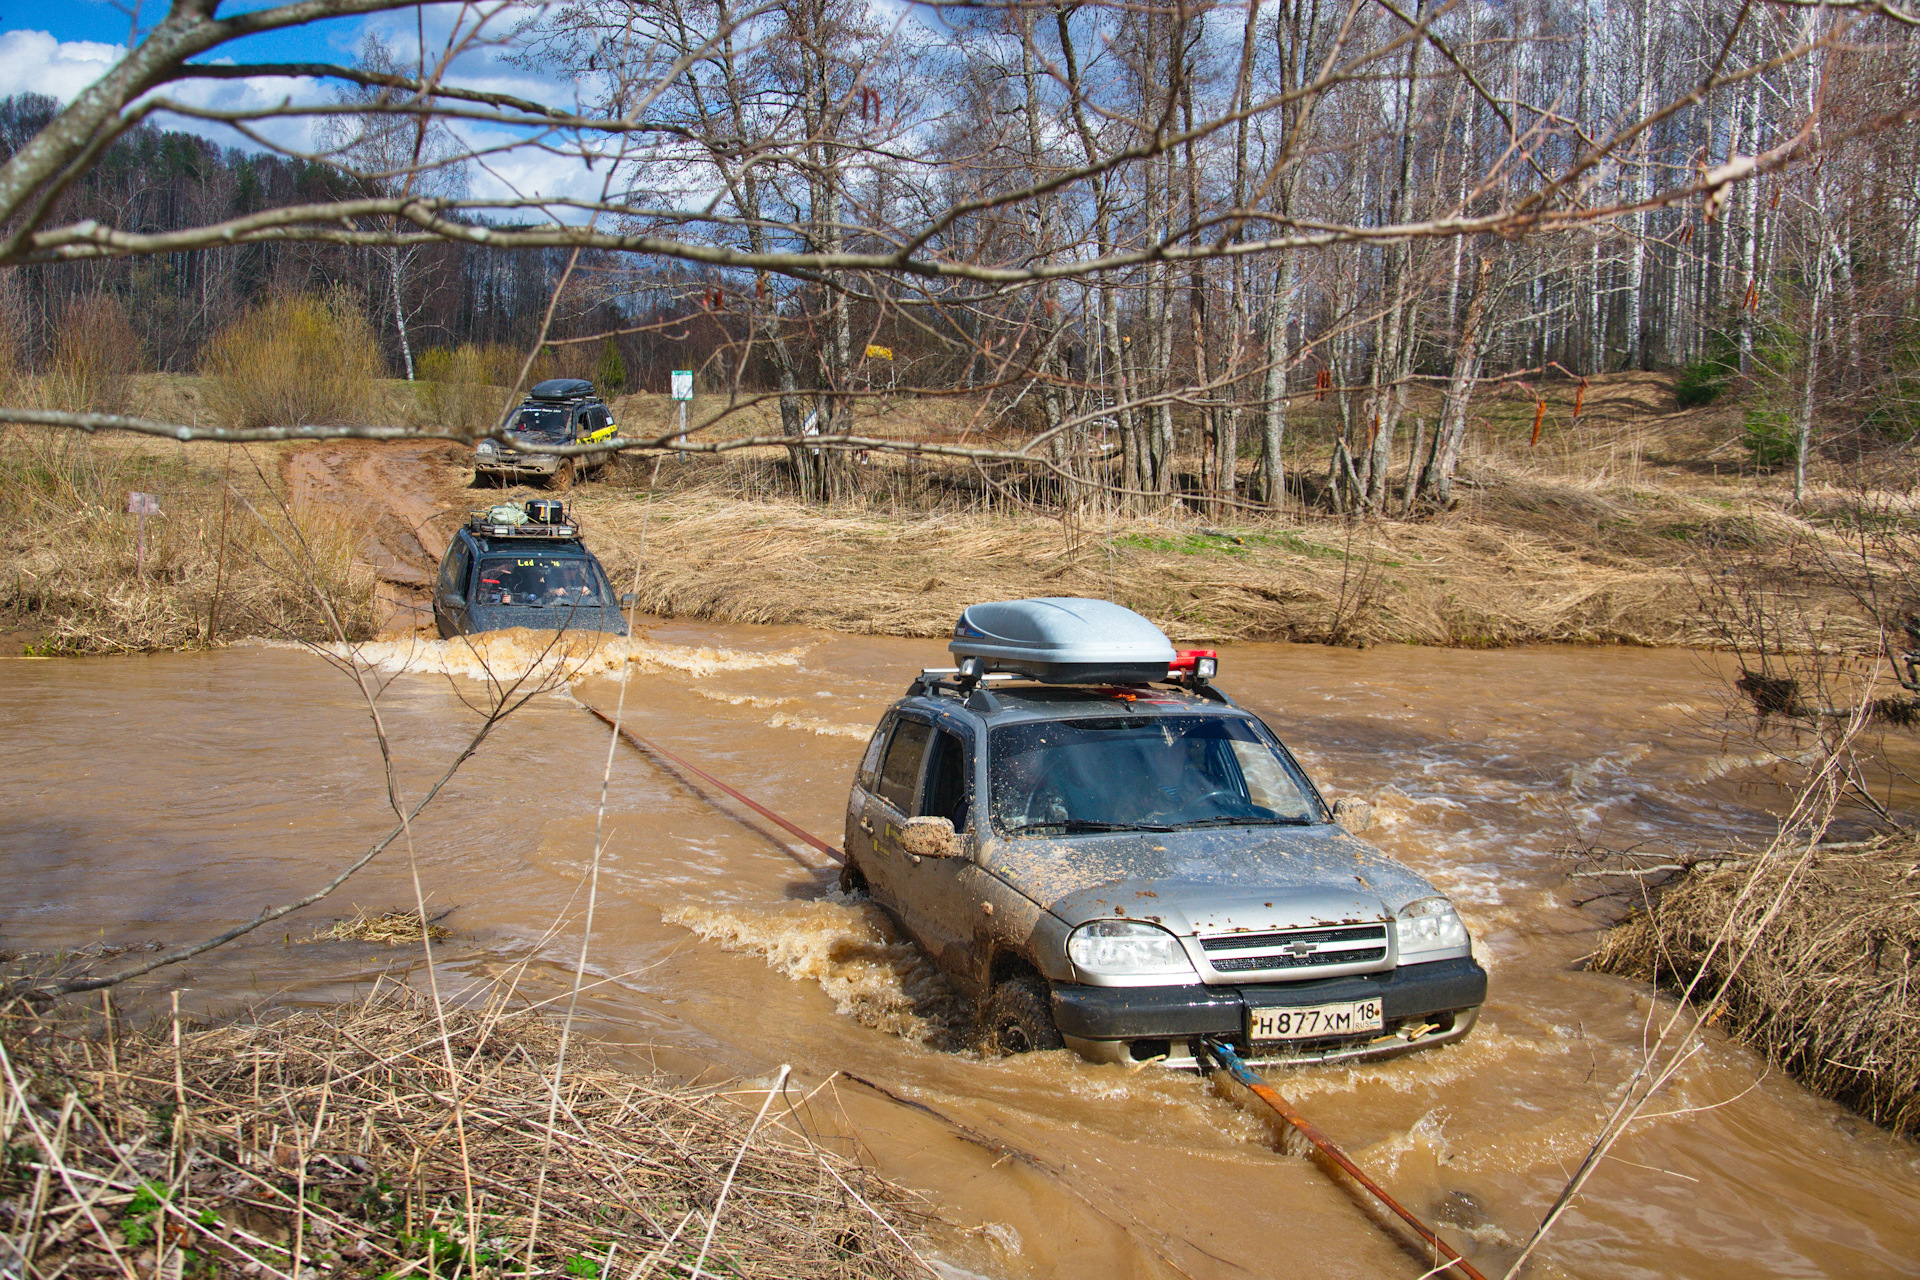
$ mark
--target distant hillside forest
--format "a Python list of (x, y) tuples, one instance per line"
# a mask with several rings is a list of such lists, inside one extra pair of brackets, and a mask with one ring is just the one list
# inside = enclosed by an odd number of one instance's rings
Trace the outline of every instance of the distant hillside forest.
[[(268, 242), (173, 254), (24, 267), (0, 273), (0, 317), (11, 330), (17, 358), (29, 368), (42, 367), (55, 349), (61, 319), (74, 304), (105, 296), (118, 302), (142, 345), (138, 367), (171, 372), (195, 372), (211, 339), (269, 296), (350, 291), (365, 310), (391, 376), (404, 377), (428, 350), (466, 345), (525, 347), (535, 336), (568, 256), (564, 250), (502, 252), (469, 244), (443, 243), (397, 251), (296, 242)], [(363, 195), (354, 179), (322, 164), (223, 147), (195, 135), (143, 125), (122, 136), (56, 203), (50, 217), (59, 221), (93, 218), (150, 233), (171, 231), (254, 211)], [(672, 270), (648, 281), (622, 263), (616, 287), (609, 264), (585, 254), (552, 328), (554, 338), (642, 327), (649, 331), (615, 336), (630, 388), (666, 382), (667, 372), (728, 343), (723, 321), (701, 306), (706, 283)], [(43, 95), (0, 98), (0, 160), (10, 156), (53, 117), (59, 105)], [(604, 353), (596, 342), (561, 363), (594, 368)]]

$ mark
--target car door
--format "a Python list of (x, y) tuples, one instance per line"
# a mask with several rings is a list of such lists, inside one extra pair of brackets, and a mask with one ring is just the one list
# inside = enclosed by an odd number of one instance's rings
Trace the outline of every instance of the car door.
[(869, 806), (875, 788), (881, 760), (895, 721), (894, 714), (890, 710), (880, 721), (864, 752), (849, 794), (842, 847), (851, 863), (864, 877), (868, 866), (874, 862), (872, 823)]
[(435, 588), (433, 610), (438, 634), (443, 640), (466, 630), (466, 611), (471, 602), (468, 598), (469, 572), (472, 562), (471, 549), (462, 537), (457, 536), (452, 540), (442, 563)]
[(914, 931), (942, 968), (958, 974), (969, 972), (968, 958), (980, 913), (981, 895), (975, 883), (982, 874), (970, 859), (975, 842), (974, 745), (971, 732), (959, 725), (937, 722), (928, 743), (920, 787), (908, 815), (944, 817), (953, 823), (961, 848), (960, 856), (944, 858), (901, 855), (897, 860), (898, 893)]
[(873, 899), (891, 912), (909, 931), (918, 933), (913, 905), (904, 896), (903, 870), (907, 860), (899, 842), (908, 816), (913, 812), (933, 730), (930, 720), (918, 714), (902, 712), (896, 715), (860, 825), (869, 850), (861, 862)]

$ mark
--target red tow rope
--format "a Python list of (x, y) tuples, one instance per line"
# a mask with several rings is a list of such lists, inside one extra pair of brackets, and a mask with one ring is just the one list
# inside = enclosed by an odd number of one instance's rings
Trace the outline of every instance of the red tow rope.
[[(670, 751), (637, 735), (595, 707), (582, 702), (582, 706), (636, 747), (665, 758), (711, 785), (796, 837), (838, 864), (844, 864), (844, 855), (837, 849)], [(790, 855), (814, 871), (820, 869), (820, 864), (812, 863), (789, 850)]]

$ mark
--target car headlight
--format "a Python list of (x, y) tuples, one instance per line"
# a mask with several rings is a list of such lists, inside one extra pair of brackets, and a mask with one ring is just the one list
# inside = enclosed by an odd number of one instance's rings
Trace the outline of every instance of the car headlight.
[(1409, 903), (1400, 910), (1396, 924), (1398, 951), (1403, 960), (1413, 954), (1465, 949), (1470, 945), (1469, 935), (1451, 902), (1443, 897), (1428, 897)]
[(494, 442), (490, 440), (482, 440), (476, 444), (476, 453), (482, 455), (492, 455), (498, 450)]
[(1094, 921), (1081, 926), (1070, 936), (1067, 947), (1068, 957), (1077, 968), (1089, 974), (1114, 977), (1193, 973), (1192, 964), (1177, 939), (1166, 930), (1144, 922), (1106, 919)]

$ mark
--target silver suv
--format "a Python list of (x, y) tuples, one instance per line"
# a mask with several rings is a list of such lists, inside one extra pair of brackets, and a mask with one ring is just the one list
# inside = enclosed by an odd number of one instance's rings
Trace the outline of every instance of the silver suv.
[(1057, 598), (973, 605), (960, 617), (951, 647), (959, 666), (923, 672), (881, 721), (864, 755), (848, 802), (843, 889), (867, 891), (978, 1005), (981, 1045), (997, 1053), (1066, 1047), (1093, 1061), (1196, 1066), (1209, 1039), (1254, 1060), (1324, 1061), (1383, 1056), (1464, 1038), (1485, 998), (1486, 978), (1454, 906), (1427, 881), (1345, 830), (1278, 737), (1211, 684), (1218, 658), (1209, 650), (1179, 653), (1147, 619), (1106, 601)]

